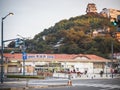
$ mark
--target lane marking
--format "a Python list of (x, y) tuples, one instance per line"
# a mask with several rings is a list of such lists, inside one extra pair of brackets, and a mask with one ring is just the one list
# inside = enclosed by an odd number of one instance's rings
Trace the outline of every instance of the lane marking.
[(103, 84), (72, 84), (75, 86), (86, 86), (90, 87), (88, 86), (96, 87), (107, 88), (105, 89), (101, 89), (103, 90), (107, 90), (116, 88), (120, 89), (120, 86), (118, 85), (106, 84), (107, 85)]

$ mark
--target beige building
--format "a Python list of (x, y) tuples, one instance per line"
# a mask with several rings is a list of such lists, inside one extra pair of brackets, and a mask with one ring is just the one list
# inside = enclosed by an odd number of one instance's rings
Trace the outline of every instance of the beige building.
[(120, 16), (120, 10), (113, 9), (109, 9), (105, 8), (99, 13), (101, 14), (105, 17), (106, 17), (110, 18), (111, 22), (115, 17), (116, 19), (119, 14)]

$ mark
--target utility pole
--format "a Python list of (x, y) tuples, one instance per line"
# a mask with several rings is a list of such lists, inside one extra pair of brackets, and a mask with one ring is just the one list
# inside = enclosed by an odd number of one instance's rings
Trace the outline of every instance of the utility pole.
[(25, 51), (26, 49), (25, 44), (25, 40), (26, 38), (18, 34), (16, 35), (20, 37), (21, 37), (23, 42), (23, 45), (21, 49), (22, 49), (22, 53), (23, 65), (23, 75), (25, 75), (25, 60), (27, 59), (27, 55)]

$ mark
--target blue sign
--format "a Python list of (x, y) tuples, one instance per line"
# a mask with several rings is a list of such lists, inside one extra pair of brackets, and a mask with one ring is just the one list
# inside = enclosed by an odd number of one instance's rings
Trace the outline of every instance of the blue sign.
[(24, 51), (22, 54), (23, 61), (24, 60), (28, 59), (27, 58), (27, 55)]

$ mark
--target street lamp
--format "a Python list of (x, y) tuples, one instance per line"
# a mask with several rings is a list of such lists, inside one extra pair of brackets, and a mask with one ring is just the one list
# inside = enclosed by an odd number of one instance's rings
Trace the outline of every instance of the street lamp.
[(3, 38), (3, 22), (5, 18), (6, 20), (7, 16), (11, 15), (15, 15), (12, 13), (10, 13), (8, 14), (4, 17), (2, 17), (1, 28), (1, 73), (0, 78), (1, 76), (0, 80), (1, 78), (1, 83), (3, 83), (4, 79), (3, 81), (4, 77), (4, 73), (3, 60), (4, 62), (3, 57), (3, 47), (4, 49), (3, 45), (3, 41), (4, 43)]

